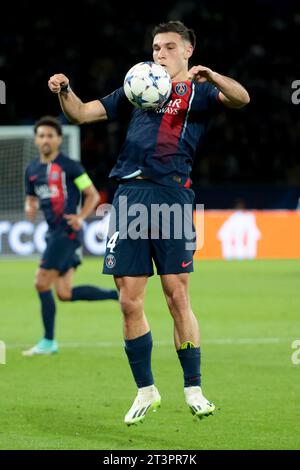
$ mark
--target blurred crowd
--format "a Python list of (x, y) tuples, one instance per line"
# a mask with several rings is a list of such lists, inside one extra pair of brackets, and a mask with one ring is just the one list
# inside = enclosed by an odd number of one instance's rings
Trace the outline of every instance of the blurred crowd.
[[(18, 14), (12, 14), (14, 5), (9, 5), (12, 10), (2, 22), (0, 33), (0, 79), (4, 79), (7, 85), (7, 106), (0, 108), (2, 124), (31, 124), (43, 114), (59, 115), (65, 123), (55, 96), (51, 95), (47, 88), (48, 77), (54, 73), (62, 72), (69, 76), (73, 89), (84, 101), (103, 96), (122, 85), (124, 75), (131, 66), (142, 60), (151, 60), (151, 31), (153, 26), (162, 21), (180, 19), (197, 33), (197, 46), (190, 65), (202, 64), (240, 81), (250, 92), (251, 104), (241, 111), (227, 110), (216, 117), (209, 131), (207, 139), (196, 160), (192, 180), (203, 187), (215, 185), (281, 185), (300, 186), (300, 107), (291, 102), (291, 85), (294, 80), (300, 80), (300, 67), (298, 41), (300, 26), (300, 4), (292, 1), (253, 0), (240, 3), (220, 0), (147, 2), (139, 7), (123, 2), (117, 5), (113, 2), (92, 0), (76, 3), (62, 2), (55, 8), (44, 11), (41, 4), (25, 0), (17, 6)], [(99, 188), (107, 186), (107, 174), (113, 165), (126, 130), (126, 122), (115, 122), (82, 126), (82, 161)]]

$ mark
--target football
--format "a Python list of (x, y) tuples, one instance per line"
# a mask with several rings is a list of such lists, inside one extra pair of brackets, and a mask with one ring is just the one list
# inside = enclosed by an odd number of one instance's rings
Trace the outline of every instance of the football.
[(150, 61), (146, 62), (141, 62), (132, 67), (127, 73), (124, 80), (124, 92), (128, 99), (135, 107), (143, 109), (154, 109), (163, 106), (170, 96), (172, 88), (172, 83), (170, 75), (162, 66)]

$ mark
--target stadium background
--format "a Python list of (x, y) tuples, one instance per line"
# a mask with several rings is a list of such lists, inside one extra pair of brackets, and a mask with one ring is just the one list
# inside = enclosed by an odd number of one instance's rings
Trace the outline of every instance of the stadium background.
[[(196, 262), (196, 272), (191, 281), (192, 302), (202, 318), (205, 390), (221, 407), (214, 419), (190, 431), (191, 417), (186, 413), (180, 392), (181, 379), (172, 348), (171, 324), (157, 278), (151, 280), (146, 301), (157, 346), (154, 355), (157, 379), (167, 399), (159, 417), (150, 417), (143, 430), (123, 430), (122, 417), (134, 393), (123, 354), (120, 321), (114, 305), (106, 304), (104, 309), (94, 305), (59, 305), (59, 322), (58, 333), (62, 354), (53, 361), (24, 363), (19, 351), (38, 339), (40, 326), (36, 317), (38, 306), (31, 282), (37, 261), (1, 258), (1, 310), (0, 337), (7, 345), (7, 365), (0, 365), (1, 424), (0, 449), (154, 449), (276, 449), (300, 448), (298, 428), (299, 366), (291, 362), (292, 345), (299, 331), (299, 261), (212, 261)], [(228, 1), (166, 1), (141, 5), (88, 0), (74, 4), (67, 1), (55, 6), (27, 0), (7, 3), (0, 31), (0, 79), (6, 83), (6, 104), (0, 106), (0, 125), (31, 125), (43, 114), (53, 114), (68, 124), (60, 111), (56, 97), (49, 92), (47, 82), (50, 75), (60, 71), (70, 77), (72, 87), (84, 101), (105, 95), (120, 85), (128, 68), (137, 62), (151, 58), (151, 28), (158, 22), (179, 18), (196, 31), (197, 45), (192, 64), (200, 63), (239, 80), (249, 91), (252, 103), (240, 112), (227, 110), (216, 118), (194, 167), (193, 178), (197, 201), (205, 204), (206, 209), (234, 209), (241, 200), (249, 210), (296, 210), (300, 194), (300, 107), (291, 102), (291, 83), (300, 78), (298, 38), (300, 25), (300, 5), (295, 1), (259, 0), (236, 3)], [(103, 197), (111, 200), (115, 187), (107, 178), (126, 130), (126, 122), (81, 126), (81, 159)], [(75, 278), (77, 282), (94, 282), (99, 272), (99, 260), (87, 258)], [(293, 228), (293, 243), (297, 244), (300, 232), (299, 220)], [(110, 287), (111, 279), (100, 277), (99, 284)], [(118, 372), (111, 381), (111, 372), (117, 365)], [(278, 240), (288, 245), (287, 237)]]
[[(291, 83), (300, 78), (299, 51), (296, 42), (300, 24), (300, 8), (296, 1), (256, 0), (242, 4), (229, 1), (166, 1), (149, 5), (143, 13), (133, 5), (122, 1), (116, 10), (114, 3), (89, 0), (74, 5), (67, 1), (60, 4), (59, 9), (45, 8), (41, 4), (27, 0), (20, 3), (8, 2), (6, 15), (0, 31), (1, 43), (0, 61), (1, 79), (7, 83), (7, 105), (0, 108), (2, 124), (31, 124), (45, 113), (59, 115), (57, 99), (48, 91), (47, 82), (51, 74), (61, 71), (70, 77), (72, 87), (83, 100), (91, 100), (109, 93), (121, 85), (127, 69), (137, 62), (151, 58), (151, 29), (157, 22), (179, 18), (193, 27), (197, 35), (197, 47), (191, 62), (204, 64), (219, 72), (237, 79), (248, 89), (251, 96), (251, 104), (240, 112), (228, 111), (220, 114), (214, 123), (204, 149), (196, 160), (193, 175), (195, 187), (207, 208), (233, 208), (236, 197), (242, 197), (248, 207), (257, 209), (296, 208), (299, 196), (300, 174), (299, 138), (300, 134), (299, 107), (291, 103)], [(125, 123), (82, 125), (82, 160), (99, 189), (108, 189), (111, 198), (111, 186), (107, 179), (107, 175), (114, 162), (125, 131)], [(16, 7), (18, 14), (13, 14)]]

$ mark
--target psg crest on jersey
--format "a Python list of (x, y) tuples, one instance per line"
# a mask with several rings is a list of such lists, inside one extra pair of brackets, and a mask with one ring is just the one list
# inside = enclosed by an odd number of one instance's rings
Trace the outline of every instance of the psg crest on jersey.
[(181, 82), (177, 84), (176, 83), (175, 89), (175, 93), (176, 91), (177, 95), (182, 96), (186, 94), (187, 90), (187, 85), (185, 83)]
[(52, 180), (58, 180), (59, 178), (59, 173), (55, 171), (51, 173), (51, 176)]

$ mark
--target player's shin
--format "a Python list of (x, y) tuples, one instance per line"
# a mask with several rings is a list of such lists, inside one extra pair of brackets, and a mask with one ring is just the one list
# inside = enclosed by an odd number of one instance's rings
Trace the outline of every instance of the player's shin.
[(54, 334), (55, 318), (56, 308), (52, 290), (42, 292), (38, 292), (41, 304), (41, 310), (42, 320), (44, 328), (44, 338), (50, 340), (54, 340)]
[(113, 289), (104, 289), (99, 287), (88, 285), (83, 285), (72, 288), (72, 292), (71, 301), (85, 300), (88, 301), (107, 300), (109, 299), (114, 300), (118, 300), (118, 292)]
[(189, 341), (185, 341), (181, 346), (179, 350), (177, 350), (177, 354), (183, 370), (184, 378), (184, 387), (201, 386), (201, 375), (200, 370), (201, 354), (200, 347), (195, 347), (193, 343)]
[(201, 388), (201, 383), (200, 362), (201, 356), (200, 347), (195, 347), (193, 343), (189, 341), (185, 341), (177, 352), (184, 374), (184, 393), (186, 402), (192, 414), (202, 419), (205, 416), (211, 415), (215, 409), (215, 405), (207, 400), (203, 395)]
[(152, 342), (151, 331), (142, 336), (131, 340), (125, 340), (125, 349), (134, 378), (138, 388), (138, 393), (131, 407), (127, 413), (124, 420), (127, 425), (131, 425), (143, 420), (145, 416), (150, 410), (155, 411), (160, 407), (161, 399), (160, 395), (154, 383), (151, 367), (151, 360)]
[(134, 379), (138, 388), (149, 386), (154, 384), (154, 381), (151, 368), (152, 339), (151, 331), (150, 331), (144, 335), (134, 339), (125, 340), (125, 349)]

